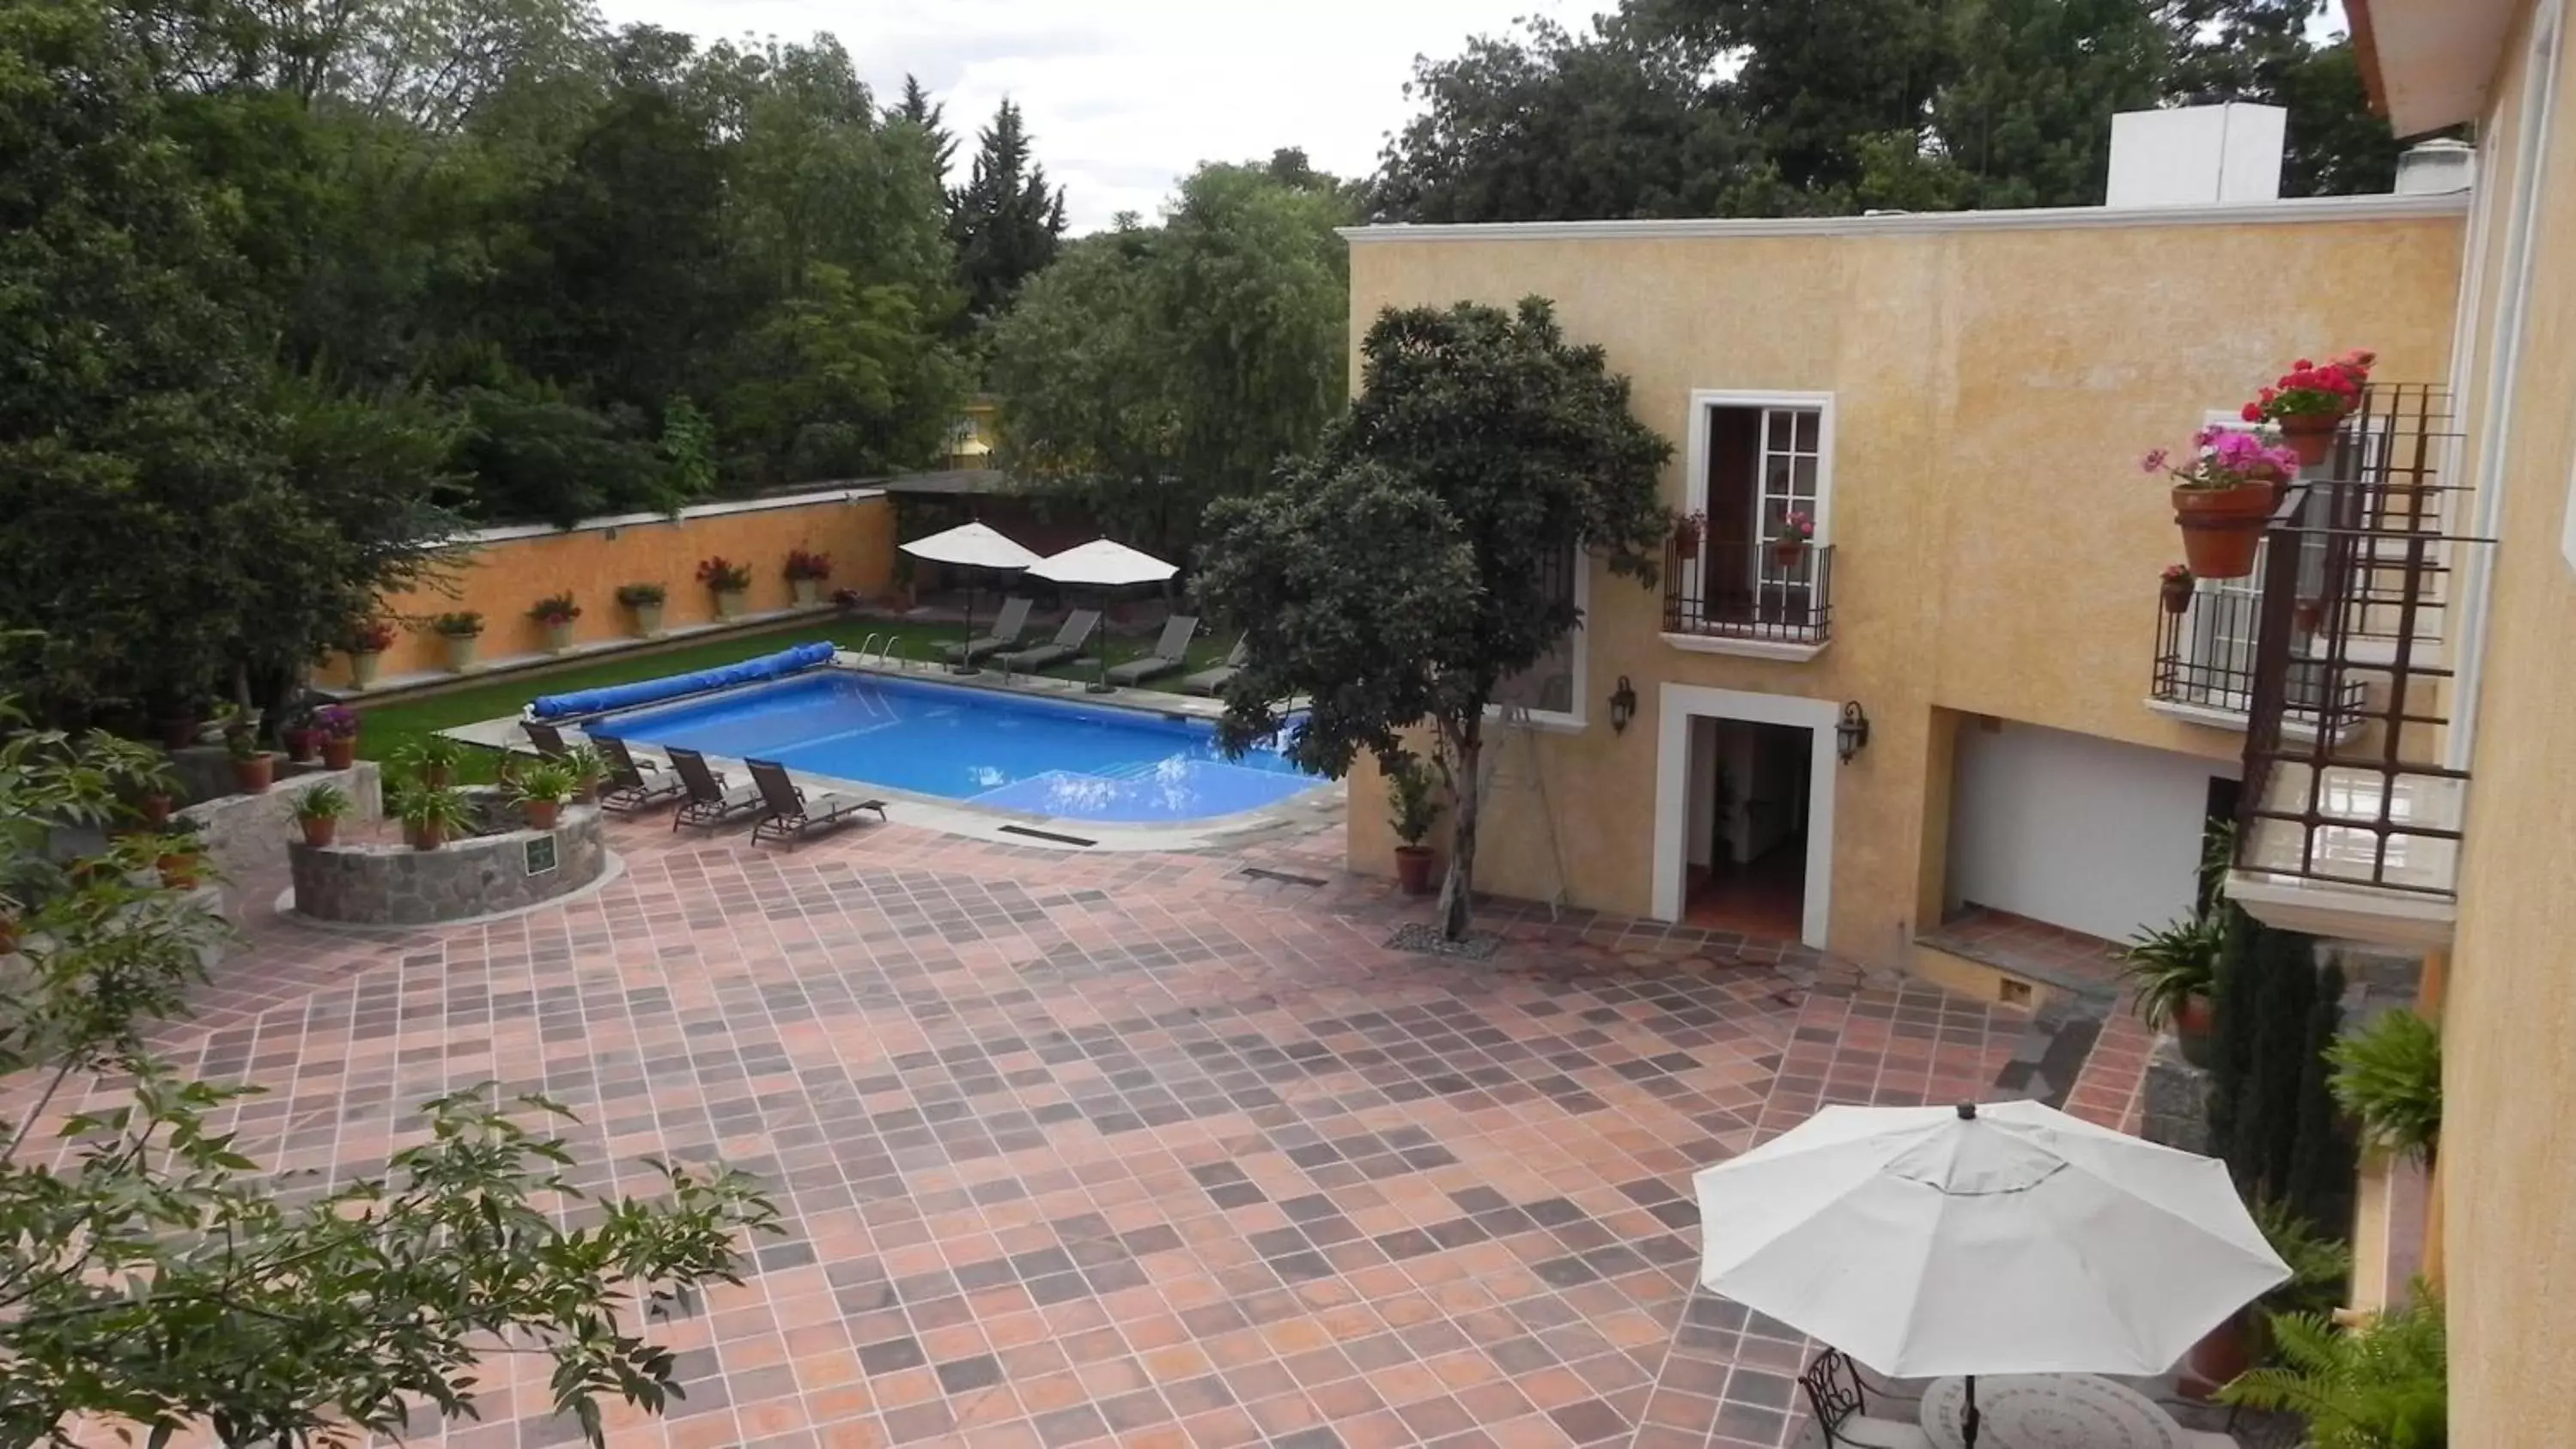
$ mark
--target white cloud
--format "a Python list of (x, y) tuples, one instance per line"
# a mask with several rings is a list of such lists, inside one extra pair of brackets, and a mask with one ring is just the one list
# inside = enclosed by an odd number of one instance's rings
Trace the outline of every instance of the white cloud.
[(1417, 54), (1454, 55), (1470, 34), (1502, 31), (1520, 14), (1545, 14), (1571, 24), (1601, 5), (1558, 0), (1199, 0), (835, 0), (601, 0), (610, 23), (648, 22), (710, 39), (753, 34), (800, 40), (820, 31), (836, 35), (882, 99), (891, 99), (908, 71), (933, 90), (961, 138), (959, 171), (974, 148), (972, 135), (1006, 94), (1023, 106), (1049, 177), (1064, 186), (1073, 230), (1096, 230), (1122, 209), (1153, 216), (1180, 177), (1202, 160), (1259, 160), (1280, 146), (1302, 146), (1320, 169), (1351, 177), (1372, 171), (1385, 137), (1411, 113), (1401, 91)]

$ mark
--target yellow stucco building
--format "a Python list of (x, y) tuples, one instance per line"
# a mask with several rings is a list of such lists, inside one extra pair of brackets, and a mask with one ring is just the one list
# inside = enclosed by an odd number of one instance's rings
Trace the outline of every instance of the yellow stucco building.
[[(2446, 1285), (2453, 1328), (2453, 1442), (2496, 1448), (2564, 1444), (2576, 1391), (2576, 1140), (2576, 870), (2566, 863), (2576, 792), (2576, 109), (2565, 0), (2346, 0), (2373, 97), (2407, 138), (2464, 125), (2470, 138), (2413, 152), (2396, 196), (2299, 202), (2245, 199), (1983, 215), (1366, 228), (1350, 232), (1354, 339), (1383, 307), (1552, 297), (1567, 330), (1633, 379), (1638, 413), (1677, 446), (1664, 496), (1706, 534), (1649, 592), (1568, 551), (1585, 627), (1514, 687), (1487, 802), (1479, 883), (1498, 892), (1665, 920), (1692, 919), (1704, 884), (1756, 867), (1794, 903), (1778, 930), (1858, 960), (2007, 992), (1927, 938), (1958, 909), (1983, 906), (2085, 934), (2114, 937), (2185, 911), (2206, 822), (2238, 824), (2231, 893), (2266, 921), (2421, 961), (2422, 1007), (2444, 1026), (2445, 1126), (2426, 1260)], [(2138, 475), (2136, 454), (2218, 419), (2291, 360), (2357, 346), (2381, 354), (2372, 407), (2273, 522), (2253, 578), (2201, 585), (2182, 615), (2159, 614), (2158, 572), (2179, 553), (2163, 489)], [(1391, 848), (1376, 781), (1353, 785), (1351, 863), (1382, 871)], [(1764, 542), (1789, 509), (1814, 517), (1815, 549), (1775, 559)]]

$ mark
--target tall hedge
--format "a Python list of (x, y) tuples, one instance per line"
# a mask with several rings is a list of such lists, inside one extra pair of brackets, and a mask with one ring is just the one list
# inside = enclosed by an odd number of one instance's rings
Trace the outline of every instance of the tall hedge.
[(2214, 1006), (2216, 1035), (2211, 1066), (2211, 1138), (2247, 1199), (2282, 1202), (2327, 1232), (2341, 1237), (2349, 1228), (2356, 1150), (2328, 1089), (2324, 1051), (2340, 1030), (2344, 976), (2338, 967), (2318, 968), (2313, 938), (2266, 927), (2228, 904)]

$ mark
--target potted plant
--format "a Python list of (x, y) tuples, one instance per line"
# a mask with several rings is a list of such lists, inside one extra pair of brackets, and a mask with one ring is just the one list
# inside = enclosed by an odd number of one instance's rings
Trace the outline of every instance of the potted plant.
[(398, 752), (396, 763), (408, 770), (419, 783), (434, 789), (452, 785), (463, 758), (463, 745), (443, 734), (429, 733), (421, 736)]
[(139, 762), (132, 766), (126, 784), (139, 820), (146, 830), (160, 830), (172, 816), (176, 779), (166, 761), (156, 759), (147, 764)]
[(224, 738), (231, 764), (235, 787), (240, 794), (264, 793), (274, 782), (275, 756), (260, 750), (257, 743), (256, 728), (248, 719), (238, 717), (226, 727)]
[(197, 838), (197, 822), (180, 817), (169, 822), (161, 832), (155, 855), (155, 867), (165, 888), (193, 891), (201, 882), (205, 858), (204, 846)]
[(2353, 1261), (2349, 1245), (2319, 1231), (2306, 1217), (2284, 1203), (2262, 1199), (2251, 1204), (2251, 1215), (2269, 1245), (2291, 1271), (2291, 1276), (2218, 1324), (2190, 1349), (2184, 1361), (2191, 1377), (2213, 1388), (2230, 1384), (2268, 1354), (2267, 1324), (2282, 1315), (2330, 1312), (2345, 1300)]
[(432, 627), (444, 642), (449, 670), (461, 674), (475, 669), (480, 636), (484, 629), (484, 620), (479, 611), (464, 610), (442, 613), (433, 620)]
[(2132, 993), (2134, 1011), (2151, 1030), (2174, 1030), (2188, 1060), (2199, 1062), (2206, 1053), (2215, 1023), (2211, 1005), (2223, 935), (2222, 917), (2215, 911), (2137, 932), (2118, 952), (2124, 979)]
[(2397, 1008), (2383, 1012), (2364, 1028), (2337, 1041), (2325, 1053), (2332, 1072), (2328, 1083), (2337, 1103), (2357, 1121), (2363, 1146), (2430, 1166), (2438, 1149), (2442, 1107), (2442, 1056), (2439, 1033), (2434, 1023), (2413, 1009)]
[(382, 653), (391, 647), (398, 634), (392, 622), (379, 618), (363, 620), (353, 628), (346, 645), (350, 663), (350, 676), (353, 687), (361, 691), (372, 686), (377, 676)]
[(295, 797), (294, 815), (301, 829), (304, 843), (315, 849), (333, 844), (338, 823), (352, 808), (351, 797), (336, 786), (326, 783), (309, 786)]
[(554, 829), (564, 805), (574, 797), (578, 787), (572, 771), (559, 761), (541, 761), (518, 771), (510, 793), (522, 807), (530, 828), (541, 831)]
[(360, 717), (356, 711), (340, 704), (330, 704), (317, 709), (311, 716), (323, 765), (328, 769), (343, 770), (350, 768), (354, 762), (355, 742), (360, 730)]
[(739, 617), (751, 577), (750, 566), (730, 563), (721, 556), (714, 556), (701, 561), (696, 570), (696, 579), (713, 593), (717, 619), (728, 620)]
[(309, 765), (316, 761), (319, 733), (313, 728), (311, 710), (298, 710), (289, 715), (280, 730), (280, 738), (290, 764)]
[(1424, 843), (1442, 811), (1438, 795), (1440, 781), (1435, 771), (1409, 752), (1400, 754), (1388, 763), (1385, 773), (1389, 794), (1390, 824), (1400, 843), (1395, 849), (1398, 883), (1406, 895), (1419, 896), (1430, 893), (1435, 861), (1434, 851)]
[(1692, 511), (1675, 516), (1673, 524), (1672, 545), (1675, 557), (1683, 561), (1696, 560), (1705, 530), (1706, 518), (1704, 512)]
[(571, 646), (574, 624), (582, 612), (572, 593), (568, 591), (540, 599), (530, 609), (529, 616), (539, 624), (543, 632), (546, 652), (559, 655)]
[(658, 637), (663, 630), (662, 617), (667, 595), (666, 587), (658, 582), (632, 582), (618, 586), (616, 600), (632, 614), (637, 635), (648, 639)]
[(2188, 569), (2195, 578), (2240, 578), (2252, 573), (2255, 553), (2276, 503), (2274, 470), (2285, 474), (2296, 466), (2294, 455), (2245, 432), (2212, 427), (2195, 434), (2193, 461), (2177, 467), (2167, 449), (2154, 449), (2141, 459), (2142, 472), (2167, 474), (2175, 480), (2169, 496), (2182, 536)]
[(2188, 611), (2194, 593), (2195, 579), (2190, 569), (2186, 564), (2176, 563), (2167, 566), (2160, 575), (2160, 600), (2165, 613), (2180, 615)]
[(791, 550), (784, 565), (784, 576), (790, 584), (795, 604), (800, 607), (813, 607), (818, 601), (820, 584), (831, 576), (831, 563), (828, 554), (814, 553), (800, 548)]
[(599, 785), (609, 776), (609, 764), (604, 754), (589, 744), (570, 745), (555, 761), (570, 773), (574, 786), (574, 799), (585, 804), (596, 803)]
[(1772, 562), (1783, 570), (1794, 568), (1810, 545), (1815, 527), (1812, 514), (1794, 510), (1787, 513), (1769, 545)]
[(474, 813), (464, 793), (448, 785), (414, 784), (397, 793), (394, 813), (403, 826), (406, 840), (415, 850), (426, 851), (438, 849), (449, 837), (466, 834), (473, 827)]
[(2313, 466), (2325, 462), (2342, 419), (2356, 407), (2376, 357), (2373, 352), (2357, 349), (2319, 365), (2302, 358), (2240, 411), (2246, 421), (2274, 424), (2301, 466)]

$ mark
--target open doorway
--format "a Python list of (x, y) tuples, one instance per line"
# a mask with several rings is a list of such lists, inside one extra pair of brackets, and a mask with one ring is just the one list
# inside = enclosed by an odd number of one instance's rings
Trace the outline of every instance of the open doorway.
[(1779, 940), (1800, 940), (1804, 927), (1813, 731), (1802, 727), (1702, 716), (1691, 721), (1691, 817), (1683, 919), (1684, 924)]

